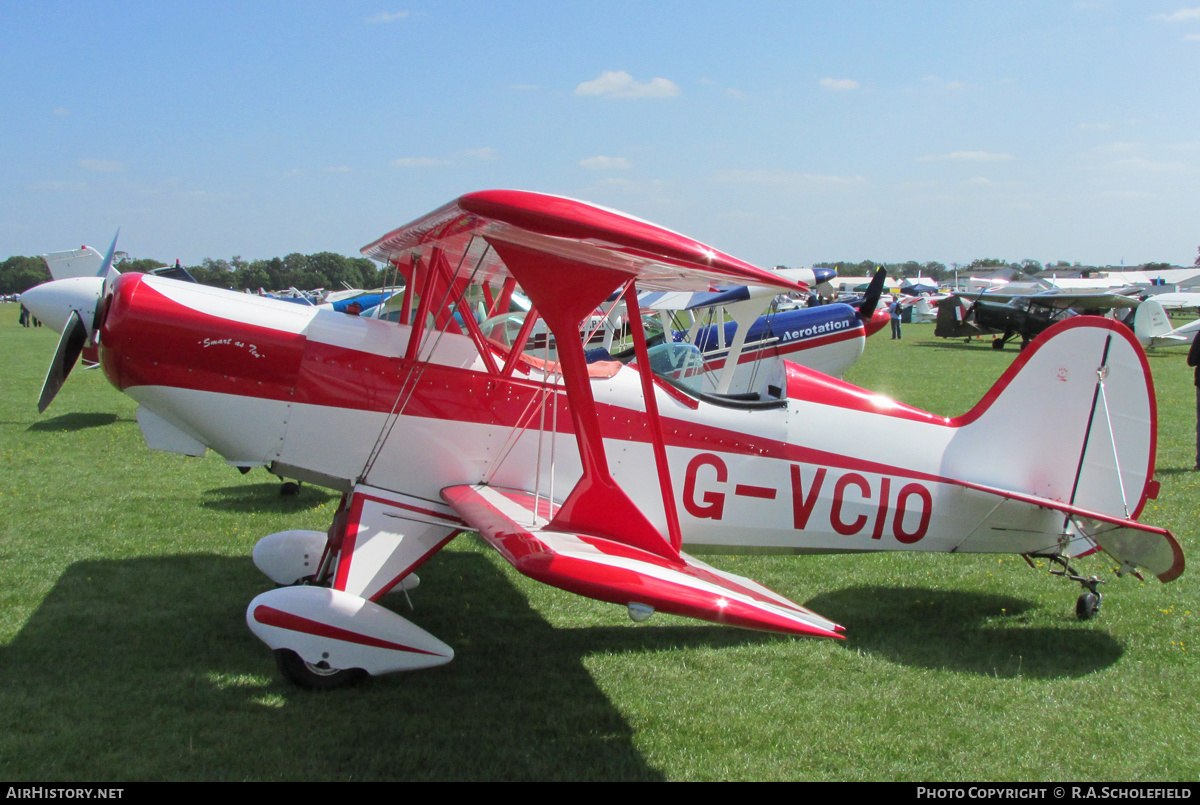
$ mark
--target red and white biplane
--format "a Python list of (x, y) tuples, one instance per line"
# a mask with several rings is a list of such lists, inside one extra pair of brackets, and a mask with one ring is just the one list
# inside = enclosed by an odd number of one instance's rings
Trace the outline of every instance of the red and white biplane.
[[(578, 201), (519, 191), (490, 191), (468, 194), (364, 247), (363, 254), (394, 266), (407, 280), (398, 321), (376, 320), (132, 273), (106, 282), (99, 310), (72, 315), (56, 358), (69, 366), (79, 341), (98, 338), (102, 368), (113, 384), (139, 402), (138, 420), (149, 446), (195, 456), (211, 448), (237, 467), (263, 466), (283, 477), (321, 484), (345, 495), (328, 532), (292, 531), (266, 536), (254, 549), (254, 562), (280, 586), (253, 599), (245, 615), (252, 631), (275, 651), (285, 676), (308, 687), (333, 687), (362, 676), (443, 664), (453, 657), (452, 648), (377, 602), (387, 591), (415, 585), (415, 570), (463, 531), (476, 531), (522, 573), (562, 589), (626, 607), (636, 621), (662, 611), (750, 629), (837, 638), (843, 627), (754, 582), (707, 565), (690, 554), (749, 550), (793, 553), (891, 551), (1005, 553), (1048, 558), (1085, 588), (1078, 611), (1090, 617), (1098, 603), (1097, 580), (1075, 576), (1070, 558), (1098, 548), (1110, 555), (1122, 573), (1144, 570), (1167, 582), (1181, 575), (1185, 558), (1171, 534), (1135, 520), (1154, 491), (1155, 399), (1145, 357), (1126, 327), (1101, 318), (1079, 317), (1058, 325), (1029, 346), (975, 409), (955, 419), (932, 415), (791, 363), (778, 394), (719, 395), (697, 384), (698, 350), (691, 344), (648, 345), (641, 328), (632, 327), (633, 360), (589, 362), (585, 347), (596, 311), (618, 293), (639, 322), (639, 290), (689, 291), (738, 284), (802, 291), (795, 283), (650, 223)], [(533, 305), (514, 323), (511, 299), (519, 290)], [(1024, 447), (1013, 448), (1013, 425), (1020, 421)], [(1033, 405), (1047, 414), (1031, 422)]]

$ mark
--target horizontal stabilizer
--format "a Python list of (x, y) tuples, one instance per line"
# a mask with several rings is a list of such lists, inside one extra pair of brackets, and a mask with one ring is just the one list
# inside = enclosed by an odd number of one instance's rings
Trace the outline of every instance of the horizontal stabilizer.
[[(1055, 500), (964, 482), (964, 486), (1010, 500), (1062, 513), (1077, 535), (1092, 541), (1121, 564), (1123, 572), (1139, 568), (1147, 570), (1164, 582), (1173, 581), (1181, 575), (1186, 565), (1182, 549), (1170, 531), (1127, 519), (1092, 511)], [(998, 509), (993, 509), (993, 516), (1002, 519)], [(980, 527), (989, 526), (986, 520)]]
[(526, 492), (479, 485), (448, 487), (441, 495), (464, 521), (479, 533), (524, 575), (564, 590), (611, 603), (648, 606), (658, 611), (751, 629), (811, 636), (838, 637), (842, 627), (746, 578), (720, 571), (683, 554), (678, 562), (604, 538), (544, 530), (553, 511), (547, 500)]

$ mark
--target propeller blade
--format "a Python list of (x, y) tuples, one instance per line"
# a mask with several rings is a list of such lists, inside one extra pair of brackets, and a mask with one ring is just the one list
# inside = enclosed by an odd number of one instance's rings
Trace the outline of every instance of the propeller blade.
[(112, 269), (113, 260), (116, 249), (117, 240), (119, 236), (119, 227), (114, 236), (114, 238), (106, 254), (103, 262), (96, 276), (104, 277), (107, 280)]
[(120, 229), (118, 228), (100, 269), (96, 275), (103, 278), (103, 283), (99, 299), (96, 304), (93, 316), (91, 332), (98, 341), (102, 315), (108, 295), (116, 279), (120, 276), (120, 272), (113, 267), (113, 261)]
[(886, 270), (880, 265), (871, 281), (859, 307), (860, 317), (864, 322), (870, 319), (877, 306), (882, 294), (886, 280)]
[(44, 413), (65, 382), (66, 378), (77, 361), (88, 339), (88, 331), (78, 312), (73, 310), (63, 331), (42, 389), (38, 404), (39, 413)]

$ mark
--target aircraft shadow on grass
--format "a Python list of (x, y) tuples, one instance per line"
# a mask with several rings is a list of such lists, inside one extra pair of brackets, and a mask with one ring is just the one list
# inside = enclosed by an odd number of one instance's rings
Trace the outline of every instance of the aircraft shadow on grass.
[[(411, 594), (423, 620), (446, 636), (458, 654), (446, 667), (375, 679), (357, 688), (326, 694), (298, 690), (279, 679), (257, 642), (245, 629), (242, 604), (267, 584), (248, 559), (201, 555), (77, 562), (68, 568), (10, 645), (0, 649), (0, 708), (21, 725), (19, 744), (41, 757), (59, 757), (81, 745), (96, 745), (93, 757), (73, 756), (63, 775), (93, 779), (624, 779), (662, 779), (635, 747), (632, 728), (590, 675), (582, 658), (600, 652), (646, 652), (678, 647), (733, 647), (784, 639), (774, 635), (705, 626), (673, 626), (554, 628), (525, 599), (509, 577), (483, 554), (447, 550), (421, 569), (422, 584)], [(1002, 677), (1060, 678), (1087, 675), (1117, 662), (1122, 649), (1108, 634), (1077, 628), (1007, 628), (996, 620), (1020, 622), (1030, 603), (1000, 595), (871, 586), (832, 591), (809, 602), (851, 624), (846, 648), (865, 650), (897, 663)], [(402, 593), (393, 593), (382, 602), (403, 615), (410, 614)], [(137, 759), (110, 751), (113, 746), (136, 746)]]
[(107, 426), (113, 424), (120, 419), (116, 413), (80, 413), (76, 412), (62, 415), (44, 420), (40, 420), (30, 425), (28, 430), (32, 432), (68, 432), (84, 430), (90, 428)]
[[(422, 586), (411, 593), (421, 617), (442, 631), (459, 652), (458, 660), (444, 668), (374, 679), (358, 687), (327, 694), (299, 690), (283, 681), (245, 624), (244, 602), (269, 584), (247, 559), (200, 555), (78, 562), (69, 567), (11, 644), (0, 649), (0, 708), (23, 735), (6, 737), (41, 758), (73, 756), (58, 769), (73, 779), (512, 779), (662, 779), (634, 747), (632, 729), (587, 672), (580, 658), (591, 652), (644, 645), (647, 629), (599, 629), (610, 645), (598, 645), (594, 630), (568, 640), (535, 612), (503, 572), (481, 555), (458, 551), (442, 553), (421, 571)], [(733, 631), (698, 627), (671, 631), (674, 645), (705, 634)], [(402, 594), (383, 600), (399, 613), (410, 614)], [(92, 757), (79, 757), (79, 745), (96, 746)], [(111, 748), (138, 747), (126, 756)]]
[(1023, 624), (1024, 617), (1034, 606), (1027, 601), (1003, 595), (909, 587), (872, 586), (848, 588), (815, 597), (805, 605), (827, 612), (847, 626), (846, 648), (860, 649), (900, 664), (1006, 678), (1058, 679), (1085, 676), (1113, 665), (1124, 652), (1120, 644), (1107, 633), (1073, 624), (1062, 628), (1031, 627)]
[(310, 510), (321, 503), (336, 508), (339, 497), (337, 493), (324, 488), (310, 485), (302, 485), (298, 494), (288, 496), (280, 494), (280, 483), (276, 480), (258, 483), (234, 485), (210, 489), (204, 492), (200, 505), (207, 509), (221, 511), (245, 513), (291, 513)]
[[(985, 348), (991, 349), (992, 338), (973, 338), (969, 344), (962, 339), (912, 339), (915, 345), (924, 348), (963, 351), (979, 351)], [(1009, 355), (1017, 355), (1017, 349), (1008, 350)]]
[(1183, 466), (1179, 467), (1168, 467), (1170, 468), (1157, 467), (1155, 471), (1157, 475), (1168, 475), (1191, 474), (1197, 471), (1191, 466)]

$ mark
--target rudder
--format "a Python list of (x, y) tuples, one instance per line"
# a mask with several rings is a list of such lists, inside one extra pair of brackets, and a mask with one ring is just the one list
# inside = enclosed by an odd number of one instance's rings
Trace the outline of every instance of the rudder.
[(1120, 518), (1135, 518), (1144, 506), (1152, 481), (1156, 443), (1156, 414), (1153, 384), (1143, 352), (1127, 326), (1101, 317), (1079, 316), (1057, 324), (1032, 341), (977, 406), (951, 423), (958, 428), (944, 456), (944, 474), (992, 487), (1048, 499)]

